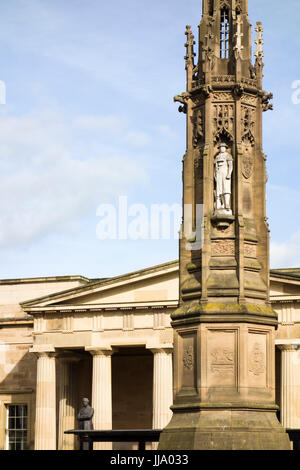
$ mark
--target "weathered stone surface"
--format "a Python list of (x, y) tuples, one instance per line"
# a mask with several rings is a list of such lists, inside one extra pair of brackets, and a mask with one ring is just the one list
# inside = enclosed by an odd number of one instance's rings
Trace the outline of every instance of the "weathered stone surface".
[[(266, 178), (265, 157), (262, 151), (262, 112), (268, 109), (271, 96), (262, 90), (263, 67), (262, 32), (261, 24), (257, 24), (256, 61), (252, 65), (250, 24), (248, 18), (248, 2), (240, 1), (237, 15), (235, 0), (214, 3), (204, 0), (202, 20), (200, 24), (198, 64), (195, 63), (194, 43), (190, 26), (186, 32), (188, 39), (186, 46), (187, 91), (183, 94), (187, 126), (187, 147), (183, 167), (183, 203), (194, 207), (201, 203), (204, 208), (203, 221), (194, 216), (193, 225), (203, 224), (203, 242), (200, 250), (191, 239), (188, 245), (183, 237), (180, 244), (180, 305), (172, 314), (174, 337), (174, 362), (175, 368), (173, 418), (162, 434), (159, 446), (159, 450), (172, 449), (290, 449), (289, 438), (276, 418), (275, 391), (275, 357), (274, 340), (278, 314), (270, 306), (269, 285), (269, 233), (266, 221)], [(201, 101), (201, 130), (198, 119), (195, 127), (195, 110)], [(184, 211), (183, 228), (187, 221)], [(187, 296), (187, 285), (191, 289)]]
[(291, 450), (290, 442), (288, 436), (278, 422), (275, 411), (247, 410), (226, 410), (218, 409), (192, 412), (187, 409), (184, 413), (175, 413), (171, 422), (165, 429), (161, 437), (158, 449), (163, 450), (169, 449), (176, 450)]

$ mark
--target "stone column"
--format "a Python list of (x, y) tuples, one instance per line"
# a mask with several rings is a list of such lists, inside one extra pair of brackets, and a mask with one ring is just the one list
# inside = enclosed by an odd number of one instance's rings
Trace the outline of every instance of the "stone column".
[[(93, 422), (95, 430), (112, 430), (112, 382), (111, 361), (112, 349), (101, 349), (90, 347), (92, 348), (86, 348), (93, 356), (93, 366), (92, 389), (92, 406), (94, 409), (94, 415)], [(94, 450), (112, 450), (112, 443), (94, 443)]]
[(161, 348), (150, 348), (154, 355), (153, 389), (153, 429), (163, 429), (169, 422), (172, 416), (172, 412), (170, 408), (173, 402), (173, 382), (172, 359), (172, 354), (173, 348), (171, 347)]
[(59, 427), (58, 450), (75, 450), (75, 435), (68, 435), (64, 434), (64, 431), (71, 430), (76, 428), (76, 420), (74, 404), (75, 403), (74, 396), (74, 390), (72, 382), (72, 373), (73, 361), (71, 362), (70, 358), (60, 358), (59, 394)]
[(281, 353), (281, 408), (280, 413), (282, 426), (287, 429), (294, 429), (294, 418), (296, 410), (296, 403), (295, 382), (295, 378), (297, 359), (297, 351), (300, 345), (294, 344), (278, 344), (278, 346), (282, 352)]
[(35, 450), (56, 450), (56, 366), (56, 362), (54, 348), (49, 348), (48, 351), (37, 346), (32, 348), (31, 352), (35, 353), (37, 357), (37, 374), (36, 397), (35, 437)]

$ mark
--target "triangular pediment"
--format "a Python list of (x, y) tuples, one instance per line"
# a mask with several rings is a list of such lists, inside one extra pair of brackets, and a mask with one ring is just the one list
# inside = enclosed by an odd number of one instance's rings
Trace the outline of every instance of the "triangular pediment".
[[(179, 265), (178, 260), (113, 278), (91, 281), (85, 285), (24, 302), (21, 305), (26, 312), (30, 313), (35, 311), (61, 309), (74, 307), (91, 309), (102, 308), (118, 308), (134, 306), (143, 306), (167, 305), (176, 307), (178, 302), (179, 282)], [(270, 270), (270, 293), (271, 301), (277, 301), (283, 299), (300, 297), (300, 269), (296, 270)]]
[(296, 298), (300, 297), (300, 269), (298, 268), (290, 269), (286, 269), (270, 270), (270, 294), (271, 300), (282, 300)]
[(72, 306), (80, 306), (90, 308), (113, 306), (131, 305), (162, 304), (174, 303), (175, 306), (178, 301), (178, 287), (179, 269), (178, 262), (174, 261), (120, 276), (104, 280), (92, 281), (86, 285), (22, 303), (23, 309), (28, 312), (32, 312), (42, 309), (49, 309)]

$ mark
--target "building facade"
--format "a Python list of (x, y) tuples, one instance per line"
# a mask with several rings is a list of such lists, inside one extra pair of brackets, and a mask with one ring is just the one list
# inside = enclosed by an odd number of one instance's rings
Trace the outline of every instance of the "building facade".
[[(300, 429), (300, 269), (269, 270), (269, 231), (266, 215), (266, 158), (262, 148), (262, 114), (270, 108), (272, 95), (263, 90), (263, 50), (262, 25), (258, 21), (255, 60), (252, 64), (251, 37), (247, 0), (202, 0), (202, 18), (199, 28), (198, 63), (195, 62), (194, 39), (190, 26), (186, 30), (186, 91), (175, 97), (187, 119), (187, 146), (183, 161), (183, 205), (192, 207), (191, 215), (182, 217), (195, 232), (199, 219), (196, 207), (203, 206), (203, 244), (183, 231), (180, 243), (180, 260), (110, 279), (90, 279), (80, 276), (0, 281), (0, 449), (70, 450), (78, 448), (78, 440), (63, 432), (77, 427), (76, 417), (84, 397), (89, 398), (94, 409), (94, 429), (164, 429), (160, 443), (161, 449), (255, 448), (288, 449), (289, 441), (284, 429)], [(95, 449), (130, 448), (128, 444), (96, 443)]]
[[(94, 427), (101, 429), (136, 429), (163, 428), (170, 421), (173, 396), (173, 331), (170, 318), (173, 311), (178, 307), (179, 277), (179, 265), (176, 261), (111, 279), (90, 280), (81, 276), (0, 281), (1, 302), (0, 335), (0, 449), (62, 449), (69, 450), (78, 448), (78, 442), (72, 437), (63, 432), (77, 427), (76, 418), (83, 397), (89, 397), (95, 410)], [(300, 269), (271, 271), (270, 294), (273, 308), (278, 313), (279, 323), (275, 338), (276, 378), (276, 402), (279, 407), (279, 419), (286, 429), (300, 429)], [(137, 448), (130, 444), (114, 443), (114, 449)], [(113, 448), (108, 444), (96, 444), (97, 448)], [(256, 368), (260, 364), (258, 354)]]

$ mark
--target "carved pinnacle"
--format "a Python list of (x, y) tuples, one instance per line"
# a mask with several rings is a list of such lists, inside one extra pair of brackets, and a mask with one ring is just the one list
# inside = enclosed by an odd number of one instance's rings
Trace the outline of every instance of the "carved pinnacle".
[(261, 60), (264, 56), (263, 47), (264, 42), (262, 33), (263, 33), (262, 23), (261, 22), (257, 22), (257, 26), (255, 29), (255, 30), (257, 33), (257, 39), (254, 41), (256, 45), (256, 51), (254, 54), (257, 60)]
[(240, 16), (238, 16), (237, 23), (237, 31), (235, 34), (236, 40), (236, 44), (234, 48), (236, 60), (237, 59), (240, 57), (241, 57), (241, 53), (244, 48), (242, 45), (242, 39), (243, 35), (241, 31), (241, 20)]
[(187, 51), (185, 58), (186, 63), (186, 67), (194, 67), (194, 58), (196, 55), (194, 51), (194, 44), (195, 46), (194, 36), (191, 30), (191, 26), (187, 24), (185, 34), (187, 37), (187, 41), (185, 44)]

